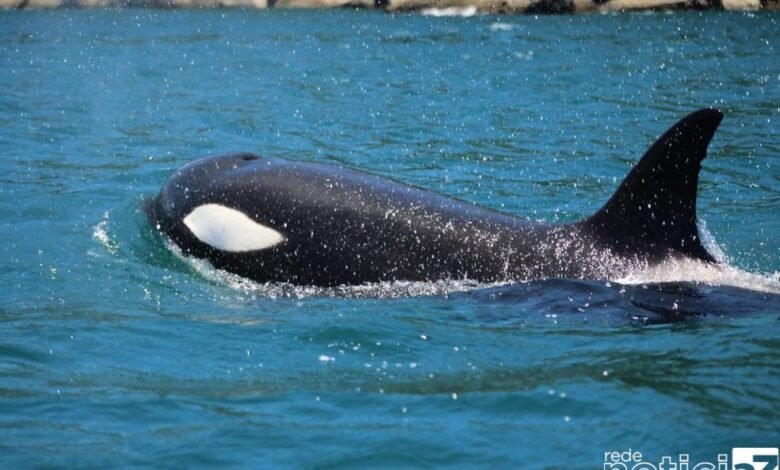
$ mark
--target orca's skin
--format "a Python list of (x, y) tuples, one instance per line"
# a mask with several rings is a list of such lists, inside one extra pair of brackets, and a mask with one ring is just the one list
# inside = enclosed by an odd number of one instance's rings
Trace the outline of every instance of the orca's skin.
[(176, 171), (146, 208), (151, 223), (186, 254), (209, 260), (216, 267), (257, 281), (323, 286), (346, 285), (395, 280), (420, 281), (467, 279), (482, 281), (536, 280), (545, 278), (614, 279), (631, 271), (672, 258), (693, 258), (714, 264), (715, 260), (702, 245), (696, 224), (696, 196), (699, 171), (709, 143), (723, 116), (718, 110), (705, 109), (690, 114), (667, 131), (642, 157), (606, 204), (592, 216), (575, 223), (549, 224), (532, 222), (359, 171), (338, 166), (262, 157), (246, 153), (203, 157)]

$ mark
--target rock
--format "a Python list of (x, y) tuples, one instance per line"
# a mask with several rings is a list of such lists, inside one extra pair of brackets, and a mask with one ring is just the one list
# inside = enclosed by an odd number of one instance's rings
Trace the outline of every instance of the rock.
[(549, 14), (565, 14), (604, 11), (625, 11), (671, 9), (718, 9), (747, 11), (754, 10), (780, 10), (780, 0), (0, 0), (0, 9), (28, 9), (70, 7), (84, 7), (88, 8), (107, 7), (191, 8), (208, 8), (231, 7), (259, 9), (275, 8), (376, 8), (388, 11), (424, 11), (425, 14), (443, 16), (471, 16), (477, 12), (500, 13)]
[(478, 11), (482, 12), (501, 13), (522, 13), (533, 4), (533, 0), (389, 0), (385, 8), (387, 11), (411, 11), (422, 10), (446, 12), (456, 12), (467, 11), (474, 8)]
[(271, 4), (273, 7), (282, 8), (339, 8), (343, 7), (366, 8), (375, 8), (375, 0), (277, 0)]
[(722, 0), (722, 7), (727, 10), (757, 10), (761, 8), (762, 4), (761, 0)]
[(63, 6), (62, 0), (0, 0), (0, 8), (11, 9), (32, 9), (55, 8)]
[(663, 9), (672, 9), (681, 7), (686, 4), (686, 0), (611, 0), (599, 6), (599, 10), (604, 11), (617, 11), (640, 10)]

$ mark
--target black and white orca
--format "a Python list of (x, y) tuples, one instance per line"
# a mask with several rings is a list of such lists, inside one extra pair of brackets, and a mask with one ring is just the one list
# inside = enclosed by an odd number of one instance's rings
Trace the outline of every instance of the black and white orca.
[(259, 282), (275, 282), (321, 286), (350, 285), (394, 280), (423, 281), (462, 279), (491, 282), (536, 280), (546, 278), (617, 279), (636, 270), (672, 259), (695, 259), (707, 263), (717, 263), (703, 245), (696, 223), (696, 200), (699, 172), (709, 144), (724, 115), (715, 109), (703, 109), (688, 115), (663, 134), (640, 159), (604, 206), (591, 216), (575, 223), (551, 224), (533, 222), (352, 169), (331, 165), (263, 157), (247, 153), (210, 156), (196, 160), (176, 171), (146, 208), (151, 223), (188, 255), (207, 259), (216, 267)]

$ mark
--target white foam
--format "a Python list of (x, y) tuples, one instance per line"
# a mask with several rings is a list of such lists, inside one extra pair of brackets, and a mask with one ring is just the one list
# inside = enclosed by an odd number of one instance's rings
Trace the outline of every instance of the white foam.
[(613, 281), (624, 284), (636, 284), (686, 282), (693, 282), (716, 286), (729, 286), (767, 293), (780, 294), (780, 272), (769, 274), (750, 273), (725, 263), (714, 264), (692, 259), (681, 259), (679, 260), (669, 260), (657, 265), (647, 267)]
[(273, 299), (282, 298), (334, 297), (343, 298), (392, 298), (430, 296), (445, 296), (451, 293), (462, 292), (506, 285), (510, 282), (483, 283), (472, 280), (406, 281), (392, 281), (333, 287), (303, 286), (277, 282), (259, 283), (232, 273), (216, 268), (207, 260), (185, 255), (178, 246), (170, 240), (166, 240), (167, 246), (175, 255), (193, 268), (198, 274), (211, 281), (248, 295), (265, 297)]
[(668, 260), (657, 265), (643, 267), (623, 278), (614, 281), (626, 284), (666, 283), (671, 282), (694, 282), (712, 285), (730, 286), (767, 293), (780, 294), (780, 272), (765, 274), (747, 272), (730, 264), (730, 260), (724, 251), (718, 244), (703, 220), (698, 220), (698, 229), (702, 244), (705, 248), (716, 260), (717, 264), (708, 263), (693, 259), (680, 259)]
[[(521, 281), (510, 281), (487, 283), (470, 280), (406, 281), (392, 281), (333, 287), (299, 286), (286, 283), (260, 283), (214, 267), (206, 260), (184, 255), (174, 243), (168, 240), (167, 244), (172, 251), (205, 278), (243, 293), (271, 298), (337, 297), (346, 298), (391, 298), (429, 296), (445, 296), (449, 294), (509, 285)], [(768, 273), (751, 273), (729, 264), (727, 258), (705, 227), (701, 227), (700, 232), (706, 248), (718, 261), (717, 265), (693, 259), (671, 259), (656, 265), (649, 266), (642, 263), (634, 263), (630, 274), (608, 280), (621, 284), (636, 285), (641, 284), (690, 282), (718, 286), (727, 286), (780, 295), (780, 272)], [(610, 265), (608, 254), (605, 264)]]
[[(246, 294), (270, 298), (299, 298), (322, 297), (357, 298), (392, 298), (430, 296), (445, 296), (452, 293), (465, 292), (513, 284), (513, 282), (504, 282), (484, 283), (472, 280), (402, 281), (390, 281), (347, 286), (329, 287), (302, 286), (285, 283), (259, 283), (226, 271), (217, 269), (206, 260), (184, 255), (174, 243), (169, 241), (168, 246), (179, 257), (195, 269), (200, 275), (209, 280)], [(628, 275), (610, 281), (622, 284), (634, 285), (656, 283), (691, 282), (717, 286), (731, 286), (765, 293), (780, 294), (780, 272), (769, 274), (751, 273), (727, 264), (713, 264), (691, 259), (668, 260), (658, 265), (640, 268)]]
[(470, 17), (476, 15), (478, 9), (474, 6), (468, 6), (464, 7), (457, 7), (435, 8), (427, 8), (422, 10), (421, 13), (426, 16), (439, 17)]
[(719, 263), (727, 263), (729, 262), (728, 258), (722, 248), (718, 244), (712, 234), (708, 229), (705, 220), (697, 220), (697, 226), (702, 245), (704, 246), (708, 253), (710, 253)]
[(113, 241), (108, 233), (107, 227), (109, 222), (109, 212), (104, 212), (103, 218), (93, 229), (92, 238), (98, 242), (102, 247), (112, 255), (117, 253), (118, 249), (118, 245)]

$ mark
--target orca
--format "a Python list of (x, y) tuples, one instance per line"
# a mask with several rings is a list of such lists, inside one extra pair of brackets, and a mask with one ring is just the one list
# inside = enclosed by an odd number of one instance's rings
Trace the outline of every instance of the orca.
[(202, 157), (177, 170), (145, 208), (151, 224), (188, 255), (209, 260), (214, 267), (263, 283), (272, 282), (329, 287), (389, 281), (427, 281), (464, 279), (487, 282), (539, 280), (549, 278), (612, 280), (671, 259), (695, 259), (705, 263), (717, 262), (704, 246), (697, 227), (696, 198), (700, 167), (723, 114), (716, 109), (703, 109), (686, 116), (663, 134), (634, 166), (612, 196), (595, 214), (574, 223), (551, 224), (536, 222), (488, 209), (361, 171), (328, 164), (297, 161), (240, 153)]

